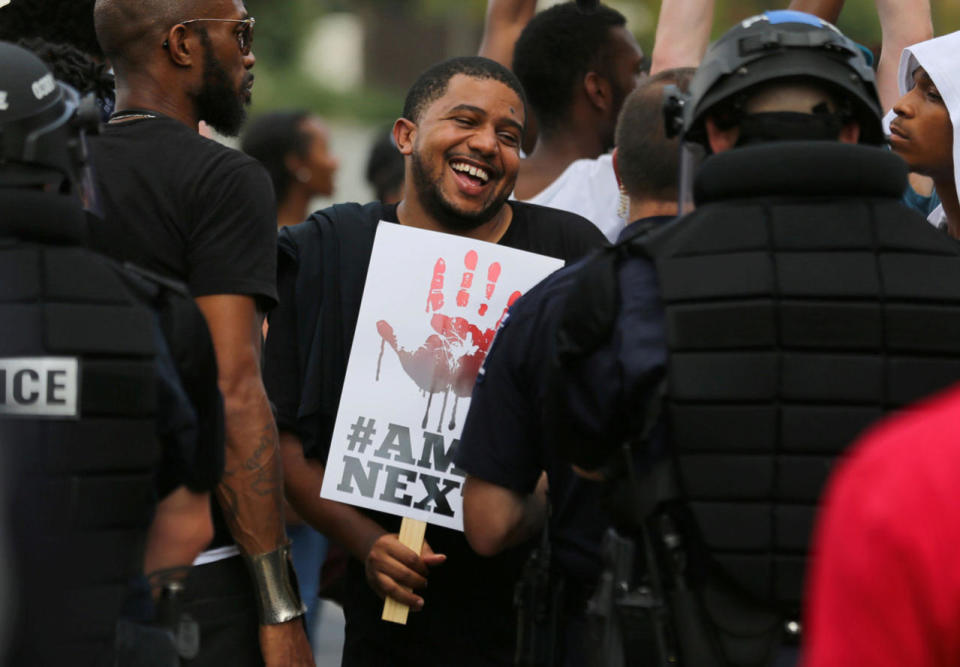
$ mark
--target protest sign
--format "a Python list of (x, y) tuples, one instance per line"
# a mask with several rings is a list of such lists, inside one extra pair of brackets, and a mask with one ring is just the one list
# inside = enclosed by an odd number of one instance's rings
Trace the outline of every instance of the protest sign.
[(327, 462), (321, 494), (326, 498), (463, 531), (462, 488), (465, 473), (452, 462), (468, 407), (474, 381), (508, 307), (525, 291), (563, 264), (559, 260), (467, 238), (381, 222), (376, 236)]

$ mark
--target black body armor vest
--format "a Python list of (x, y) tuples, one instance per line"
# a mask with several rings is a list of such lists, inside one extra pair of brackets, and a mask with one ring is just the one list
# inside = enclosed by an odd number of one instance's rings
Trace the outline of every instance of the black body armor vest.
[(668, 352), (665, 410), (681, 491), (713, 576), (731, 583), (736, 593), (778, 613), (780, 619), (799, 619), (807, 551), (818, 500), (834, 460), (863, 429), (884, 414), (960, 380), (960, 246), (900, 204), (906, 168), (897, 156), (879, 149), (820, 142), (802, 144), (777, 143), (731, 151), (709, 158), (697, 178), (697, 211), (643, 242), (644, 251), (654, 262), (661, 287)]
[[(586, 468), (602, 468), (613, 481), (611, 516), (625, 533), (643, 537), (661, 557), (638, 564), (663, 592), (673, 637), (662, 664), (677, 661), (687, 667), (759, 667), (771, 664), (784, 642), (798, 642), (804, 573), (817, 504), (834, 461), (863, 429), (886, 413), (960, 381), (960, 246), (899, 202), (906, 185), (906, 164), (887, 150), (828, 142), (779, 142), (727, 151), (705, 161), (695, 183), (696, 212), (663, 227), (642, 223), (626, 240), (601, 252), (585, 264), (567, 296), (558, 326), (543, 421), (557, 452)], [(639, 311), (619, 281), (620, 262), (641, 256), (653, 263), (659, 284), (667, 356), (665, 374), (623, 378), (623, 418), (594, 428), (565, 411), (564, 383), (578, 382), (579, 367), (595, 353), (613, 353), (632, 339), (631, 320)], [(645, 448), (650, 462), (662, 457), (650, 436), (660, 419), (666, 420), (670, 463), (625, 476), (621, 444)]]
[(0, 191), (0, 400), (0, 439), (8, 548), (15, 575), (13, 650), (8, 664), (94, 664), (110, 650), (116, 622), (131, 578), (142, 572), (144, 541), (155, 503), (153, 473), (160, 452), (156, 432), (157, 383), (154, 363), (157, 328), (156, 317), (142, 296), (150, 287), (106, 259), (79, 247), (86, 221), (76, 202), (41, 193)]

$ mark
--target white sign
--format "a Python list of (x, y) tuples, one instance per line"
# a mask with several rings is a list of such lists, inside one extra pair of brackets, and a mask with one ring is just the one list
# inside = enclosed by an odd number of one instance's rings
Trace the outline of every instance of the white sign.
[(78, 359), (74, 358), (52, 357), (19, 357), (15, 358), (0, 358), (0, 416), (14, 415), (52, 417), (77, 417), (79, 387)]
[(563, 261), (467, 238), (381, 222), (376, 236), (324, 476), (321, 495), (326, 498), (462, 530), (462, 485), (465, 473), (452, 463), (476, 376), (509, 305), (546, 276), (563, 266)]

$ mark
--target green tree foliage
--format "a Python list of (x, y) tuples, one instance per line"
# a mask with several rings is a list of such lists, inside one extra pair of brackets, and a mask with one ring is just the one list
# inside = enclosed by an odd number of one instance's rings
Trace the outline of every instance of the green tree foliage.
[(330, 4), (324, 0), (283, 0), (279, 3), (275, 0), (246, 0), (245, 4), (249, 13), (257, 19), (255, 34), (255, 50), (258, 60), (262, 58), (271, 66), (278, 63), (291, 62), (297, 58), (308, 30), (312, 24), (330, 10)]

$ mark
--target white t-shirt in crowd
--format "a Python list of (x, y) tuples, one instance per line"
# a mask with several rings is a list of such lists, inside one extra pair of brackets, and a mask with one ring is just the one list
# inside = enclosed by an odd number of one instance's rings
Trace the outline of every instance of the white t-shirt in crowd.
[(612, 155), (606, 154), (595, 159), (582, 159), (574, 161), (556, 180), (535, 196), (524, 201), (534, 204), (556, 208), (577, 214), (591, 221), (602, 231), (609, 241), (615, 242), (621, 230), (625, 227), (627, 220), (618, 214), (619, 202), (619, 189), (613, 168)]

